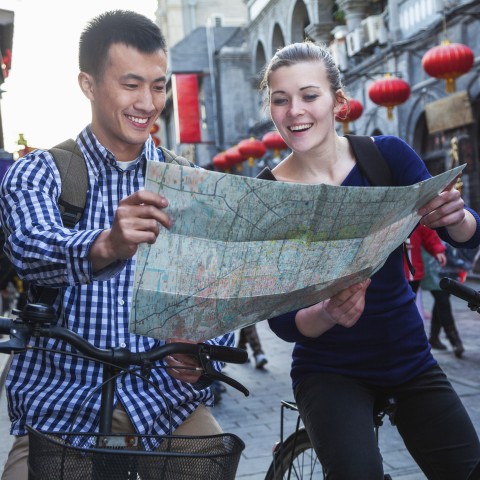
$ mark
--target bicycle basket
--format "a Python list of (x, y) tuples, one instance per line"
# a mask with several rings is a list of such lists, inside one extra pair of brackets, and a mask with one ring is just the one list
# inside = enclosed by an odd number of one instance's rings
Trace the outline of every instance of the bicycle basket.
[[(198, 480), (234, 480), (240, 457), (245, 445), (240, 438), (232, 434), (223, 434), (211, 436), (166, 436), (111, 434), (107, 435), (85, 433), (45, 432), (27, 427), (29, 435), (30, 451), (28, 460), (29, 480), (138, 480), (162, 479), (169, 480), (185, 480), (194, 478)], [(156, 451), (146, 451), (143, 446), (144, 441), (156, 441), (162, 441)]]

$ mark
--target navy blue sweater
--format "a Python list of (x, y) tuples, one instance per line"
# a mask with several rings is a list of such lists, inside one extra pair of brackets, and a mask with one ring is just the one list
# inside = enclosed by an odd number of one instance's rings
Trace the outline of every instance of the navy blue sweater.
[[(330, 372), (360, 378), (371, 385), (392, 386), (405, 382), (435, 365), (436, 361), (431, 354), (422, 319), (415, 304), (415, 298), (404, 273), (403, 250), (400, 246), (390, 255), (382, 268), (374, 275), (366, 293), (366, 303), (364, 311), (357, 323), (351, 329), (337, 325), (320, 336), (312, 339), (302, 335), (295, 326), (295, 311), (269, 319), (270, 328), (283, 340), (296, 343), (294, 347), (291, 374), (294, 388), (303, 376), (316, 372)], [(391, 168), (395, 186), (411, 185), (431, 177), (425, 165), (412, 148), (401, 139), (391, 136), (377, 136), (374, 141)], [(438, 229), (439, 235), (454, 246), (473, 248), (480, 244), (480, 217), (470, 209), (477, 221), (477, 232), (469, 242), (460, 244), (451, 240), (445, 229)], [(342, 186), (370, 186), (369, 182), (355, 166), (344, 181)]]

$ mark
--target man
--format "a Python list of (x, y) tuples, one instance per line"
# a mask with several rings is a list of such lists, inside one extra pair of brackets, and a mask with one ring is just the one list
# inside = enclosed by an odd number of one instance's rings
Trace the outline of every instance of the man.
[[(61, 190), (59, 173), (50, 154), (39, 149), (17, 162), (7, 174), (0, 188), (0, 219), (8, 239), (6, 249), (21, 278), (37, 285), (61, 288), (55, 303), (60, 322), (99, 347), (123, 346), (133, 351), (148, 350), (160, 342), (131, 334), (128, 329), (136, 250), (141, 243), (154, 243), (160, 229), (170, 227), (173, 221), (164, 210), (169, 203), (165, 197), (143, 190), (147, 160), (164, 161), (162, 150), (156, 149), (149, 132), (165, 105), (167, 60), (165, 41), (158, 27), (144, 16), (128, 11), (112, 11), (99, 15), (88, 24), (80, 38), (78, 82), (83, 92), (90, 101), (92, 112), (91, 124), (80, 133), (76, 141), (86, 160), (89, 180), (89, 189), (85, 212), (74, 230), (63, 227), (57, 201)], [(94, 431), (98, 421), (99, 391), (90, 396), (101, 380), (101, 367), (83, 359), (35, 351), (16, 356), (8, 375), (7, 390), (12, 425), (11, 432), (16, 437), (1, 479), (27, 479), (26, 459), (29, 449), (25, 426), (48, 430)], [(162, 390), (171, 411), (176, 434), (205, 435), (220, 433), (220, 427), (205, 407), (212, 402), (212, 391), (197, 384), (199, 373), (175, 368), (192, 365), (192, 360), (186, 356), (177, 355), (167, 361), (172, 370), (152, 370), (151, 380)], [(129, 431), (144, 434), (167, 434), (169, 426), (166, 403), (151, 386), (133, 376), (117, 379), (113, 424), (116, 431)], [(223, 345), (233, 345), (233, 333), (211, 341)], [(40, 346), (51, 347), (54, 342), (47, 339), (37, 339)], [(55, 349), (70, 349), (66, 345), (56, 342)]]

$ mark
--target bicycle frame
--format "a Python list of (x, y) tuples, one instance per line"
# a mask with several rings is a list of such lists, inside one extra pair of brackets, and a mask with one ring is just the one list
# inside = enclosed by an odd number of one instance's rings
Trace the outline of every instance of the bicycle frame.
[[(295, 462), (297, 458), (303, 457), (306, 452), (313, 449), (306, 430), (302, 427), (300, 427), (301, 421), (296, 402), (281, 400), (280, 425), (280, 441), (275, 444), (273, 450), (273, 459), (266, 475), (265, 480), (291, 479), (293, 472), (296, 479), (303, 478), (303, 469), (310, 467), (308, 478), (317, 473), (316, 467), (321, 468), (320, 463), (314, 452), (312, 457), (307, 456), (310, 460), (310, 466), (307, 461)], [(395, 412), (396, 405), (394, 399), (390, 398), (386, 398), (375, 410), (373, 417), (373, 426), (377, 443), (379, 438), (379, 429), (383, 424), (384, 417), (388, 416), (392, 424), (394, 424)], [(285, 409), (297, 412), (297, 417), (295, 429), (285, 440), (284, 435), (284, 415)], [(384, 479), (386, 480), (391, 479), (390, 475), (385, 474)], [(285, 460), (287, 454), (287, 460)]]

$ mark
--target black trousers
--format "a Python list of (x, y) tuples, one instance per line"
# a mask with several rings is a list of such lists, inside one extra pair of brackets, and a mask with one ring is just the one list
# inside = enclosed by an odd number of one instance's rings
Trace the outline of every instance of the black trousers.
[(436, 366), (425, 373), (406, 383), (392, 388), (382, 388), (369, 385), (360, 380), (333, 374), (313, 374), (303, 379), (296, 389), (295, 395), (300, 414), (319, 458), (325, 470), (327, 480), (383, 480), (382, 458), (373, 431), (373, 409), (380, 399), (394, 398), (396, 402), (395, 424), (409, 452), (429, 480), (465, 480), (480, 460), (480, 443), (474, 427), (461, 401), (440, 367)]
[(447, 330), (456, 324), (453, 316), (452, 309), (450, 301), (450, 294), (443, 290), (432, 290), (431, 293), (434, 298), (434, 304), (432, 310), (432, 322)]

